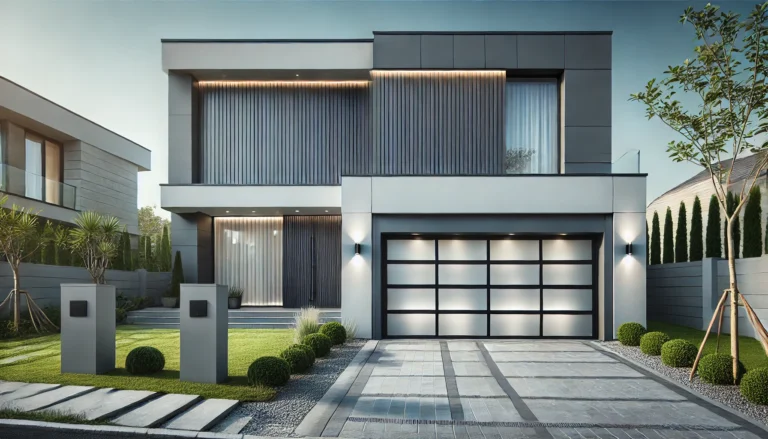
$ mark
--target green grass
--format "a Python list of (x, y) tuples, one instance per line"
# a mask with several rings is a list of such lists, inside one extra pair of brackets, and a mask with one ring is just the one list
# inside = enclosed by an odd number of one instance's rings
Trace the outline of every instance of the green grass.
[[(760, 367), (768, 367), (768, 359), (760, 343), (755, 339), (748, 337), (739, 337), (740, 360), (748, 370)], [(699, 347), (706, 331), (660, 322), (648, 321), (648, 331), (660, 331), (666, 333), (672, 339), (683, 339), (691, 342), (698, 347)], [(704, 351), (704, 355), (715, 352), (717, 335), (714, 331), (708, 338)], [(721, 334), (719, 352), (730, 354), (730, 334)]]
[(74, 415), (48, 410), (29, 412), (25, 412), (18, 409), (11, 409), (0, 409), (0, 419), (9, 419), (26, 420), (57, 423), (77, 424), (100, 425), (111, 425), (110, 422), (103, 420), (89, 420), (81, 415)]
[[(0, 359), (25, 355), (33, 355), (26, 359), (6, 365), (0, 364), (0, 380), (73, 385), (85, 385), (133, 390), (147, 390), (165, 393), (197, 394), (207, 398), (236, 399), (242, 401), (264, 401), (272, 399), (276, 393), (273, 388), (262, 386), (252, 387), (247, 384), (247, 368), (256, 358), (267, 355), (277, 355), (286, 347), (292, 343), (293, 331), (288, 329), (229, 329), (229, 381), (221, 384), (192, 383), (179, 381), (179, 331), (171, 329), (150, 329), (133, 326), (121, 326), (117, 328), (116, 349), (116, 370), (105, 375), (60, 374), (60, 334), (47, 335), (38, 337), (0, 341)], [(164, 354), (166, 362), (164, 371), (148, 376), (135, 376), (128, 374), (124, 367), (127, 354), (137, 346), (153, 346)]]

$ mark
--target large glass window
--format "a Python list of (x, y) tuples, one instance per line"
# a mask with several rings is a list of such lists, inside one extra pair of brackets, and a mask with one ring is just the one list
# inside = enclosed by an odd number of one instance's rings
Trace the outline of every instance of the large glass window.
[(39, 200), (43, 200), (43, 139), (37, 136), (27, 133), (25, 140), (25, 196), (31, 198)]
[(33, 133), (27, 132), (25, 136), (25, 170), (15, 171), (24, 177), (24, 195), (27, 197), (48, 202), (54, 204), (61, 204), (62, 178), (62, 146)]
[(57, 204), (61, 204), (61, 198), (62, 162), (62, 157), (61, 146), (55, 143), (45, 140), (45, 201), (50, 203)]
[(506, 86), (505, 172), (509, 174), (550, 174), (558, 172), (559, 153), (558, 130), (558, 85), (555, 79), (510, 80)]

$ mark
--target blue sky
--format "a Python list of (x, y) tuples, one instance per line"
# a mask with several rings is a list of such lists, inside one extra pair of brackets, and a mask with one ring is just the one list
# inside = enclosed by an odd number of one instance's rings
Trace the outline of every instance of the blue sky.
[[(666, 145), (674, 134), (659, 122), (646, 120), (642, 105), (627, 101), (629, 94), (640, 90), (649, 79), (660, 76), (667, 66), (691, 57), (694, 39), (691, 27), (678, 24), (678, 18), (687, 5), (702, 7), (704, 2), (640, 1), (429, 1), (171, 0), (0, 0), (0, 74), (152, 150), (152, 171), (139, 174), (139, 205), (160, 205), (159, 184), (167, 182), (167, 77), (161, 68), (161, 38), (315, 39), (326, 38), (371, 38), (374, 30), (472, 31), (476, 30), (547, 31), (613, 30), (613, 81), (612, 135), (614, 160), (630, 149), (641, 150), (641, 171), (648, 173), (648, 202), (700, 170), (692, 165), (674, 163), (666, 156)], [(717, 5), (746, 14), (756, 3), (752, 1), (720, 1)]]

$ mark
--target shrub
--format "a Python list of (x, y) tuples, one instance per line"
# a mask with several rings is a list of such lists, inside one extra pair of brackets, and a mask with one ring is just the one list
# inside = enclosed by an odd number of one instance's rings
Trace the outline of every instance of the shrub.
[(299, 314), (296, 315), (295, 320), (295, 331), (294, 342), (299, 344), (303, 343), (305, 337), (311, 334), (319, 333), (320, 325), (319, 321), (320, 317), (320, 312), (317, 308), (309, 307), (307, 308), (302, 308)]
[(116, 308), (116, 323), (122, 323), (126, 318), (127, 314), (124, 308)]
[(307, 354), (306, 350), (302, 349), (290, 347), (281, 352), (280, 357), (288, 362), (291, 373), (300, 373), (306, 371), (311, 365), (310, 360)]
[[(727, 354), (714, 353), (703, 356), (698, 367), (698, 374), (703, 381), (713, 384), (722, 385), (727, 385), (734, 384), (732, 369), (732, 357)], [(739, 361), (738, 370), (739, 376), (739, 380), (745, 371), (743, 364)]]
[(333, 322), (328, 322), (322, 325), (320, 329), (320, 333), (328, 336), (331, 340), (334, 345), (339, 345), (343, 344), (346, 340), (347, 335), (345, 329), (340, 322), (331, 321)]
[(162, 353), (157, 348), (146, 346), (141, 346), (130, 351), (126, 358), (125, 367), (130, 374), (135, 375), (151, 374), (163, 370), (165, 363), (165, 359)]
[(302, 350), (306, 354), (309, 361), (309, 367), (311, 367), (315, 362), (315, 354), (312, 348), (306, 345), (302, 344), (294, 344), (290, 346), (286, 349), (298, 349)]
[(46, 306), (43, 310), (46, 315), (51, 322), (58, 327), (60, 327), (61, 317), (61, 312), (59, 307), (53, 306)]
[(630, 346), (639, 346), (641, 337), (648, 331), (641, 324), (633, 322), (628, 322), (621, 325), (618, 329), (617, 334), (617, 338), (623, 345)]
[(640, 342), (640, 350), (647, 355), (653, 356), (657, 356), (661, 354), (663, 344), (669, 341), (670, 339), (668, 335), (662, 332), (650, 332), (642, 335)]
[(764, 405), (768, 405), (768, 368), (758, 368), (749, 371), (742, 378), (740, 386), (740, 392), (746, 399), (755, 404)]
[(344, 319), (342, 323), (346, 332), (347, 342), (355, 339), (357, 331), (357, 326), (355, 321), (350, 319)]
[(265, 356), (257, 359), (249, 366), (247, 373), (248, 383), (253, 386), (257, 385), (278, 386), (284, 385), (290, 379), (290, 364), (284, 359), (272, 356)]
[(692, 343), (686, 340), (680, 339), (675, 339), (664, 343), (661, 349), (661, 359), (664, 364), (671, 367), (690, 367), (692, 366), (698, 351), (697, 347)]
[(329, 353), (332, 346), (332, 340), (326, 335), (317, 333), (315, 334), (311, 334), (305, 337), (303, 343), (311, 348), (315, 354), (316, 357), (320, 358), (325, 356)]

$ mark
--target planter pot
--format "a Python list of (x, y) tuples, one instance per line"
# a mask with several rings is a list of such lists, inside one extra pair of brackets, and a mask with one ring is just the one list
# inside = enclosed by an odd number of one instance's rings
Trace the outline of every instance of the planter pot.
[(163, 307), (169, 308), (173, 308), (177, 306), (177, 301), (179, 300), (175, 297), (162, 297), (161, 300)]
[(242, 296), (238, 297), (229, 297), (228, 300), (228, 309), (237, 309), (241, 308)]

